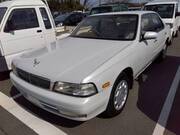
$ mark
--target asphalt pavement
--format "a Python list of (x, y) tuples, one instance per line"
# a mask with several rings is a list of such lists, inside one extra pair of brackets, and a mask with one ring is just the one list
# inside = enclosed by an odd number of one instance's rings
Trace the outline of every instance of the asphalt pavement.
[[(18, 95), (20, 94), (17, 89), (13, 87), (9, 79), (9, 72), (4, 73), (0, 73), (0, 92), (2, 93), (13, 101), (24, 110), (28, 113), (37, 118), (45, 122), (63, 132), (69, 135), (113, 135), (152, 135), (155, 129), (157, 124), (163, 126), (165, 129), (164, 135), (171, 135), (180, 134), (180, 127), (179, 129), (180, 121), (180, 110), (179, 106), (180, 102), (180, 86), (178, 87), (176, 95), (168, 118), (167, 125), (163, 125), (164, 124), (158, 122), (159, 117), (162, 112), (162, 109), (166, 100), (175, 76), (180, 65), (180, 37), (173, 40), (173, 44), (168, 48), (167, 58), (161, 63), (154, 62), (151, 66), (147, 68), (139, 78), (138, 80), (134, 81), (134, 88), (130, 91), (127, 103), (122, 113), (117, 116), (113, 118), (104, 118), (100, 115), (88, 121), (84, 122), (79, 122), (66, 119), (55, 115), (41, 109), (32, 104), (23, 97)], [(1, 105), (0, 101), (0, 135), (36, 135), (38, 130), (31, 128), (34, 126), (31, 126), (15, 115), (10, 111), (6, 108), (6, 104)]]

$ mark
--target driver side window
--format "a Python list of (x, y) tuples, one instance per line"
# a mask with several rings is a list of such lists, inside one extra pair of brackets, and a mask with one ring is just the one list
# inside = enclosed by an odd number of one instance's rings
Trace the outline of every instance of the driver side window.
[(27, 29), (39, 27), (39, 25), (35, 9), (33, 8), (28, 8), (24, 9), (14, 9), (11, 13), (8, 19), (4, 30), (5, 32), (17, 30)]

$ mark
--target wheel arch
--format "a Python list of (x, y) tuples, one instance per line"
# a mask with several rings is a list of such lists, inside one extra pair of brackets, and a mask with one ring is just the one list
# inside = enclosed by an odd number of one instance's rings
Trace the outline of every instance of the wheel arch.
[(128, 67), (126, 68), (120, 72), (120, 73), (116, 79), (115, 83), (118, 79), (119, 80), (120, 77), (124, 74), (126, 74), (128, 76), (130, 85), (130, 89), (132, 89), (133, 85), (133, 79), (134, 81), (133, 73), (133, 69), (130, 67)]

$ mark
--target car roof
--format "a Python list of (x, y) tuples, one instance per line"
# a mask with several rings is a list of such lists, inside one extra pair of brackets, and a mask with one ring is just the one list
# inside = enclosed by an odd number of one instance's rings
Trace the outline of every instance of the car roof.
[(160, 4), (170, 4), (172, 3), (175, 4), (179, 2), (176, 0), (154, 0), (149, 2), (145, 5), (149, 5)]
[(141, 15), (149, 13), (157, 13), (153, 11), (122, 11), (120, 12), (115, 12), (103, 13), (92, 15), (90, 16), (95, 16), (108, 15), (125, 15), (123, 14), (127, 15), (125, 14), (132, 15)]
[(35, 6), (39, 5), (44, 6), (45, 4), (40, 0), (7, 0), (9, 1), (5, 1), (0, 3), (0, 7), (7, 7), (10, 8), (8, 7), (19, 6)]

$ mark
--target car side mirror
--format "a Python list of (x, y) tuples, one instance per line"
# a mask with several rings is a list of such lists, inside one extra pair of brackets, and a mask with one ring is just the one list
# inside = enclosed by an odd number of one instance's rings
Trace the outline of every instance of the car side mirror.
[(9, 33), (14, 31), (15, 29), (13, 22), (10, 20), (8, 20), (5, 27), (4, 32), (5, 32)]
[(158, 36), (159, 35), (155, 32), (145, 32), (145, 33), (142, 37), (143, 40), (147, 40), (156, 39)]
[(180, 12), (176, 12), (175, 17), (176, 17), (180, 16)]

